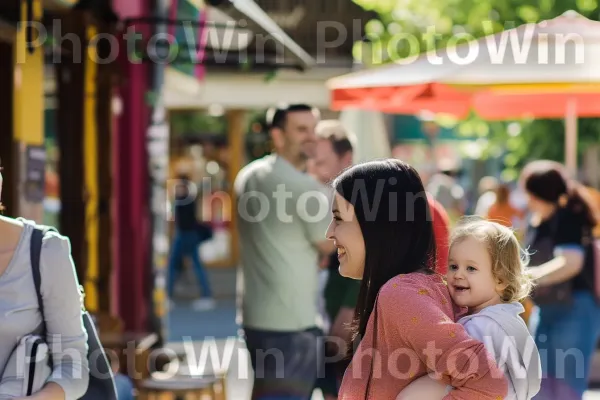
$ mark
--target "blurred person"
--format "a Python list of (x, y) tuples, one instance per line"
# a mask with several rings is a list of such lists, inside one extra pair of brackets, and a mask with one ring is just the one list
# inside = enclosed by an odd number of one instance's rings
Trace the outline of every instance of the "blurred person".
[(316, 169), (315, 163), (315, 159), (314, 158), (310, 158), (312, 159), (307, 160), (306, 165), (306, 173), (307, 173), (312, 176), (316, 179), (318, 179), (318, 175)]
[[(434, 236), (436, 243), (436, 271), (442, 275), (446, 273), (448, 264), (449, 239), (451, 222), (447, 212), (442, 204), (436, 200), (432, 194), (427, 193), (427, 198), (431, 214), (434, 232)], [(429, 171), (425, 169), (422, 171), (418, 171), (425, 186), (427, 186), (431, 176)]]
[[(584, 189), (587, 193), (593, 204), (596, 209), (600, 209), (600, 191), (590, 186), (586, 186)], [(593, 236), (596, 238), (600, 238), (600, 223), (598, 224), (597, 224), (593, 231)]]
[[(317, 301), (320, 320), (318, 325), (324, 332), (328, 332), (331, 327), (332, 322), (328, 315), (325, 307), (324, 290), (329, 276), (329, 272), (328, 268), (329, 264), (330, 254), (320, 254), (319, 259), (319, 293)], [(314, 157), (307, 160), (306, 167), (306, 173), (313, 177), (317, 180), (324, 184), (328, 183), (320, 179), (316, 166), (316, 161)], [(317, 148), (315, 148), (314, 156), (316, 157)]]
[(428, 206), (429, 204), (431, 215), (431, 219), (434, 231), (434, 237), (436, 245), (436, 273), (445, 274), (447, 270), (448, 264), (449, 238), (450, 232), (450, 219), (444, 207), (429, 194), (427, 194)]
[(198, 192), (192, 189), (194, 185), (187, 170), (181, 169), (178, 174), (174, 197), (174, 213), (175, 231), (171, 246), (168, 264), (168, 295), (173, 305), (174, 290), (177, 279), (182, 271), (181, 267), (184, 257), (191, 258), (194, 273), (198, 281), (201, 291), (200, 299), (195, 300), (192, 304), (193, 309), (200, 311), (213, 309), (216, 304), (213, 298), (210, 282), (204, 265), (199, 254), (199, 247), (201, 243), (212, 235), (210, 228), (206, 224), (199, 222), (197, 216)]
[(356, 139), (353, 133), (349, 132), (339, 120), (324, 120), (319, 122), (316, 128), (317, 142), (315, 149), (315, 156), (311, 159), (313, 173), (322, 183), (327, 184), (331, 182), (335, 177), (345, 169), (350, 167), (353, 162), (354, 148), (356, 145)]
[(484, 216), (489, 220), (499, 223), (507, 227), (513, 227), (516, 229), (521, 229), (521, 221), (524, 217), (524, 213), (520, 210), (516, 209), (510, 202), (510, 189), (508, 185), (504, 184), (500, 184), (496, 187), (494, 201)]
[(562, 165), (552, 161), (540, 160), (529, 163), (522, 171), (520, 179), (528, 198), (528, 207), (531, 213), (525, 244), (531, 254), (531, 271), (537, 282), (532, 298), (537, 307), (530, 319), (530, 326), (541, 354), (544, 376), (540, 393), (536, 398), (547, 400), (566, 400), (581, 399), (588, 386), (591, 362), (600, 333), (600, 305), (594, 295), (594, 255), (591, 245), (591, 232), (598, 221), (594, 207), (579, 183), (569, 178)]
[(457, 167), (447, 161), (440, 164), (440, 171), (429, 178), (426, 187), (427, 191), (442, 205), (446, 212), (452, 225), (458, 221), (464, 214), (466, 210), (467, 201), (464, 189), (458, 182), (456, 178), (458, 171)]
[[(539, 353), (527, 327), (519, 315), (524, 311), (520, 301), (528, 296), (532, 288), (532, 281), (526, 272), (527, 256), (520, 246), (518, 239), (510, 229), (500, 224), (476, 218), (466, 218), (453, 230), (450, 245), (449, 268), (446, 277), (451, 298), (456, 305), (467, 309), (466, 315), (459, 319), (458, 323), (464, 326), (470, 336), (484, 343), (489, 351), (494, 355), (497, 364), (507, 378), (509, 385), (508, 395), (503, 400), (530, 400), (539, 392), (541, 381), (541, 362)], [(407, 386), (396, 399), (399, 400), (442, 399), (450, 389), (447, 385), (439, 383), (427, 375)]]
[[(341, 276), (361, 280), (361, 285), (354, 319), (352, 341), (347, 348), (351, 361), (344, 375), (339, 395), (343, 399), (393, 399), (413, 381), (432, 372), (439, 379), (453, 387), (447, 395), (446, 399), (503, 399), (507, 392), (507, 381), (482, 343), (470, 337), (463, 326), (455, 322), (460, 316), (459, 309), (454, 306), (443, 277), (435, 272), (435, 242), (429, 207), (421, 179), (413, 168), (399, 160), (387, 159), (360, 164), (346, 170), (334, 180), (335, 200), (332, 210), (332, 219), (326, 236), (336, 244)], [(456, 354), (468, 352), (473, 362), (456, 363)], [(427, 349), (434, 350), (436, 356), (431, 356)]]
[(488, 176), (481, 178), (478, 187), (479, 197), (475, 207), (474, 214), (484, 218), (488, 214), (489, 209), (494, 203), (496, 199), (496, 190), (499, 184), (498, 179), (492, 176)]
[[(32, 234), (36, 226), (36, 222), (20, 218), (14, 219), (0, 215), (0, 319), (0, 363), (3, 373), (10, 370), (19, 371), (19, 366), (8, 365), (13, 359), (18, 364), (18, 355), (12, 356), (22, 337), (32, 334), (37, 335), (43, 325), (47, 333), (48, 350), (53, 361), (51, 371), (42, 389), (27, 398), (33, 400), (60, 400), (81, 398), (88, 389), (89, 375), (87, 335), (82, 322), (83, 298), (71, 255), (69, 239), (55, 232), (49, 232), (43, 237), (40, 259), (41, 289), (43, 304), (44, 318), (42, 315), (34, 281), (30, 247)], [(2, 376), (0, 380), (0, 392), (5, 398), (20, 399), (22, 388), (25, 384), (23, 376)], [(2, 193), (2, 176), (0, 172), (0, 200)]]
[[(341, 276), (339, 272), (339, 262), (336, 252), (326, 256), (326, 267), (328, 275), (324, 291), (325, 307), (327, 315), (331, 325), (328, 335), (333, 338), (339, 338), (341, 342), (346, 343), (350, 341), (350, 331), (349, 327), (353, 320), (360, 285), (359, 281)], [(320, 121), (316, 128), (317, 142), (312, 173), (324, 184), (328, 184), (344, 170), (350, 167), (353, 162), (354, 147), (356, 142), (354, 135), (350, 132), (337, 120)], [(324, 368), (317, 382), (317, 386), (323, 393), (325, 400), (337, 399), (339, 386), (346, 363), (338, 361), (327, 362), (330, 358), (337, 360), (336, 355), (337, 350), (333, 342), (326, 344), (325, 352), (326, 360)]]
[[(319, 291), (318, 271), (319, 255), (333, 253), (333, 245), (324, 236), (328, 223), (327, 212), (329, 204), (326, 188), (306, 172), (307, 161), (315, 155), (317, 139), (314, 131), (319, 117), (317, 110), (306, 104), (294, 104), (269, 110), (267, 117), (267, 123), (274, 147), (274, 153), (252, 162), (241, 170), (235, 180), (234, 187), (238, 203), (236, 208), (239, 214), (238, 229), (240, 244), (242, 286), (241, 307), (242, 328), (254, 373), (253, 399), (309, 399), (315, 386), (321, 354), (317, 346), (322, 333), (317, 326), (318, 312), (316, 299)], [(275, 351), (282, 357), (264, 356)]]
[[(511, 201), (511, 191), (508, 184), (502, 184), (498, 183), (494, 192), (493, 203), (484, 217), (491, 221), (497, 222), (505, 226), (513, 228), (516, 235), (519, 240), (523, 239), (525, 228), (525, 220), (526, 216), (524, 211), (515, 207)], [(522, 300), (522, 304), (524, 308), (524, 312), (522, 313), (522, 317), (527, 324), (530, 317), (534, 306), (530, 298), (528, 297)]]

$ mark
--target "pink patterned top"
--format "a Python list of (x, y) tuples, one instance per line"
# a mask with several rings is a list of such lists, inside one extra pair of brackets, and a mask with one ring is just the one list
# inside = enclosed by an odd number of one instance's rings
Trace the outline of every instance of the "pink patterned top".
[[(465, 311), (453, 305), (446, 284), (440, 275), (427, 275), (420, 272), (394, 277), (381, 288), (374, 310), (369, 319), (365, 334), (344, 376), (339, 396), (341, 400), (375, 399), (380, 400), (394, 399), (412, 381), (431, 372), (442, 382), (455, 388), (445, 396), (443, 400), (483, 400), (487, 399), (502, 400), (507, 392), (507, 382), (502, 372), (498, 369), (492, 356), (484, 349), (484, 344), (471, 338), (457, 321)], [(366, 393), (370, 373), (372, 373), (368, 397)], [(373, 358), (371, 349), (375, 349), (375, 363), (371, 362)], [(374, 323), (376, 327), (375, 343), (373, 329)]]

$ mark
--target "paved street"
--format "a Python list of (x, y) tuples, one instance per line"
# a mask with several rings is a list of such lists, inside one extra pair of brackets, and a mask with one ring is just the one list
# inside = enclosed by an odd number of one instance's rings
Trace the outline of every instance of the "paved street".
[[(200, 374), (209, 372), (214, 369), (228, 371), (227, 377), (227, 389), (228, 399), (242, 400), (249, 399), (252, 385), (250, 367), (246, 349), (244, 343), (236, 337), (237, 328), (235, 322), (235, 304), (233, 300), (220, 301), (216, 309), (202, 312), (195, 312), (185, 305), (178, 305), (171, 314), (170, 344), (167, 346), (179, 354), (185, 354), (188, 358), (183, 362), (183, 367), (192, 369), (196, 366), (200, 366), (196, 372)], [(583, 400), (600, 400), (600, 389), (587, 392)], [(319, 393), (315, 393), (312, 400), (323, 400)], [(213, 337), (214, 341), (203, 342), (200, 338)], [(597, 371), (600, 363), (596, 362)], [(187, 339), (182, 339), (184, 334)]]
[[(218, 368), (228, 369), (227, 388), (228, 399), (243, 400), (250, 399), (250, 393), (252, 385), (251, 380), (251, 374), (247, 357), (247, 353), (242, 342), (232, 338), (231, 339), (219, 340), (215, 342), (218, 356), (216, 362), (207, 362), (207, 369), (203, 372), (208, 372), (211, 368), (211, 364)], [(210, 351), (211, 347), (201, 342), (193, 342), (192, 346), (188, 347), (187, 354), (197, 361), (204, 359), (211, 360)], [(587, 392), (583, 400), (600, 400), (600, 390), (595, 390)], [(169, 346), (178, 353), (185, 353), (185, 346), (180, 343), (176, 344), (174, 343)], [(312, 400), (322, 400), (320, 393), (315, 392)]]

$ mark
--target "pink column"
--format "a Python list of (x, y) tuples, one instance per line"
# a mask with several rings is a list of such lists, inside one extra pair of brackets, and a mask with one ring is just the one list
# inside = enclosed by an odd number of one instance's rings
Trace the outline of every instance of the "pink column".
[[(143, 331), (147, 330), (149, 293), (148, 287), (150, 268), (150, 215), (148, 191), (149, 183), (146, 138), (146, 132), (149, 122), (149, 109), (145, 102), (145, 96), (149, 86), (149, 65), (145, 63), (134, 63), (126, 53), (127, 45), (124, 38), (120, 38), (122, 45), (120, 50), (121, 62), (121, 81), (119, 92), (123, 108), (117, 120), (117, 134), (115, 138), (115, 149), (114, 182), (116, 195), (114, 212), (115, 224), (115, 274), (117, 275), (118, 313), (124, 322), (126, 331)], [(114, 9), (121, 19), (152, 15), (149, 1), (141, 0), (114, 0)], [(142, 33), (144, 39), (148, 39), (149, 25), (136, 26), (136, 32)]]

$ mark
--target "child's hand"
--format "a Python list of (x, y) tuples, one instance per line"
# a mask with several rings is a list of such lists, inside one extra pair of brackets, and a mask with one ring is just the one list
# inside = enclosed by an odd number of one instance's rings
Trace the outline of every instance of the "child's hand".
[(443, 384), (433, 379), (427, 375), (425, 375), (415, 380), (400, 392), (396, 398), (396, 400), (421, 400), (425, 399), (430, 400), (441, 400), (451, 389), (451, 387)]

